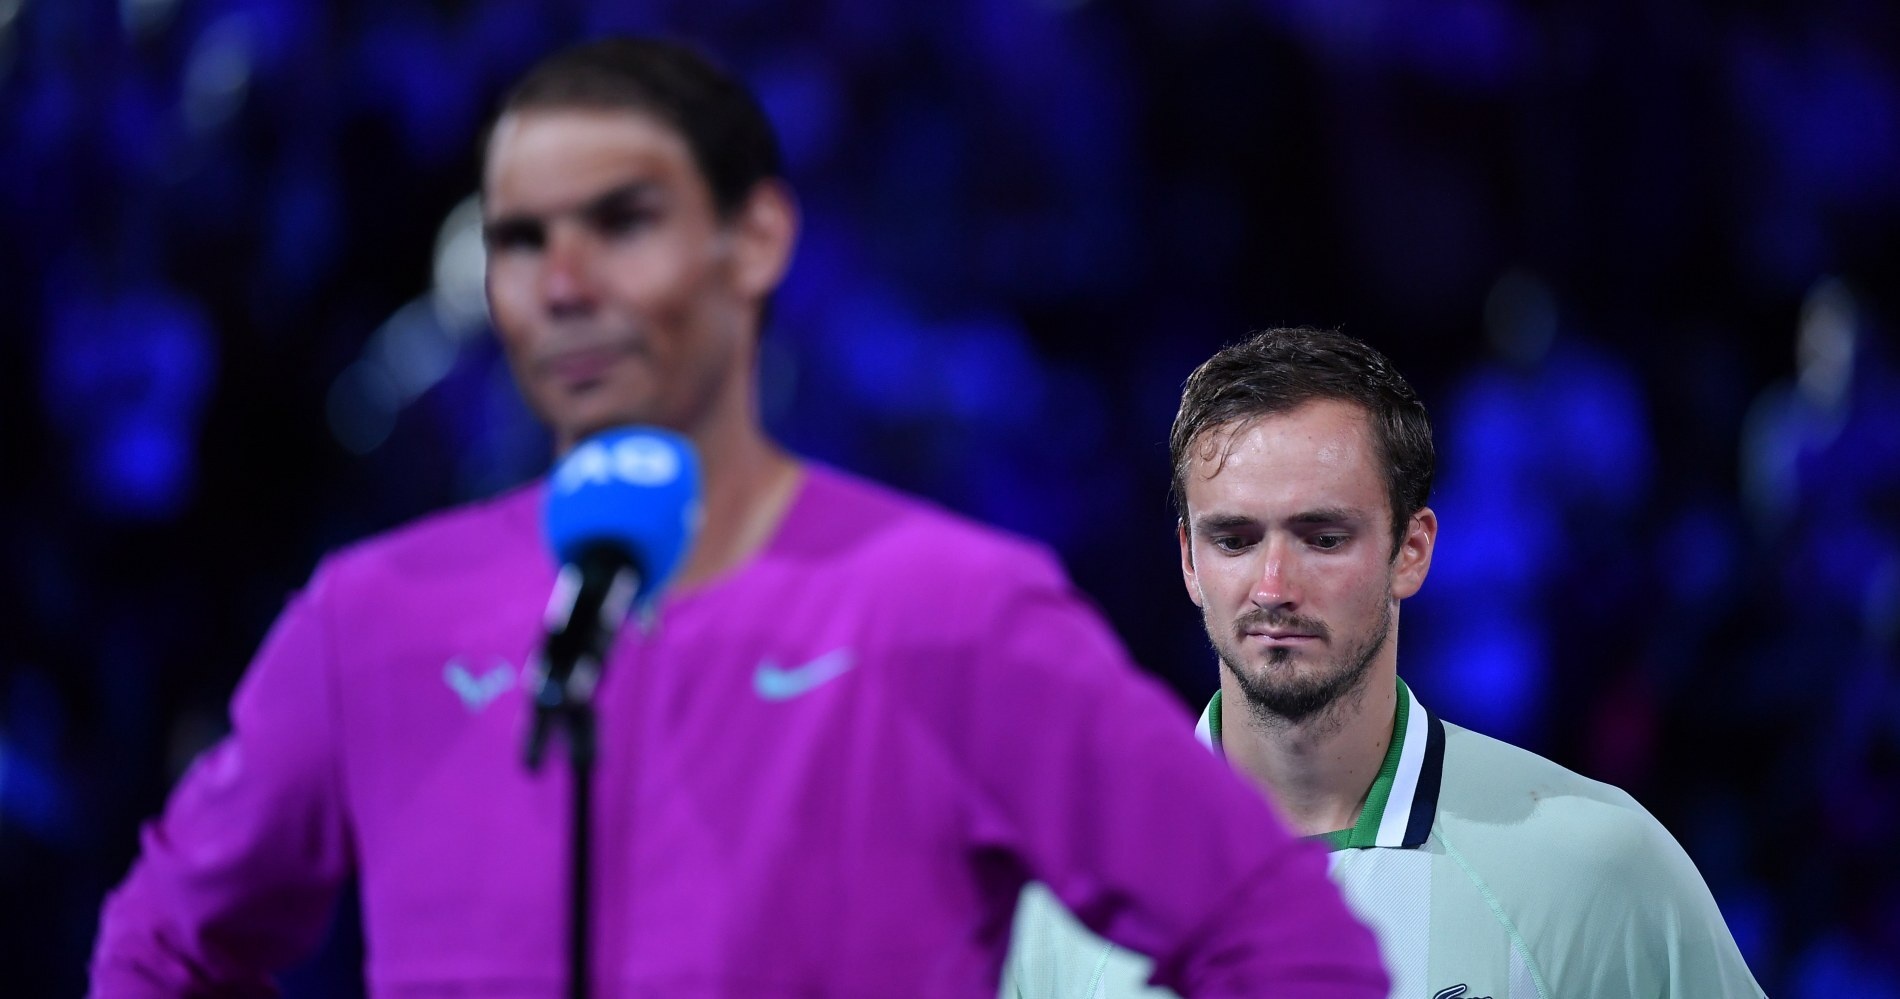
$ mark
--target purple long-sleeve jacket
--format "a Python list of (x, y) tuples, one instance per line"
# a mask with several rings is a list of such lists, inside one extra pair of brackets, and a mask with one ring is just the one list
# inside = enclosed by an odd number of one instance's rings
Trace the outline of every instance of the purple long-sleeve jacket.
[[(1386, 987), (1372, 936), (1352, 919), (1326, 878), (1321, 853), (1290, 838), (1260, 798), (1194, 741), (1182, 708), (1130, 664), (1109, 631), (1042, 549), (845, 475), (811, 466), (782, 525), (763, 553), (725, 579), (669, 597), (648, 629), (627, 628), (609, 659), (598, 699), (601, 751), (594, 806), (594, 993), (603, 996), (993, 996), (1019, 886), (1033, 876), (1107, 938), (1158, 957), (1156, 980), (1188, 995), (1379, 997)], [(359, 876), (371, 995), (556, 996), (563, 987), (568, 785), (560, 760), (535, 775), (520, 760), (530, 714), (519, 676), (538, 641), (555, 569), (538, 536), (538, 487), (430, 518), (330, 557), (278, 621), (232, 703), (233, 734), (197, 761), (142, 837), (142, 855), (104, 909), (92, 971), (96, 996), (251, 994), (319, 942), (343, 878)]]

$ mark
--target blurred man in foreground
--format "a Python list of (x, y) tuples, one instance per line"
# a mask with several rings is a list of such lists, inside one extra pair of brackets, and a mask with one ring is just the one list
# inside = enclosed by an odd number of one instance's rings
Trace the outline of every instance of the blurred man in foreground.
[[(798, 222), (771, 130), (752, 95), (691, 51), (662, 42), (604, 41), (551, 56), (511, 92), (487, 142), (484, 205), (491, 311), (521, 388), (562, 451), (619, 424), (654, 424), (690, 438), (703, 468), (703, 526), (674, 591), (611, 649), (600, 690), (591, 976), (597, 994), (650, 996), (980, 996), (994, 993), (1015, 898), (1026, 877), (1040, 878), (1099, 932), (1158, 959), (1157, 978), (1201, 996), (1378, 996), (1386, 988), (1373, 941), (1326, 880), (1318, 852), (1294, 840), (1240, 780), (1195, 745), (1164, 692), (1140, 675), (1046, 550), (781, 451), (759, 425), (756, 362), (762, 312), (791, 258)], [(96, 995), (250, 994), (318, 942), (343, 879), (360, 877), (370, 993), (550, 996), (562, 987), (566, 784), (519, 762), (528, 715), (518, 676), (538, 646), (555, 569), (535, 526), (543, 483), (373, 538), (328, 559), (277, 623), (233, 702), (233, 735), (195, 764), (144, 837), (141, 859), (106, 904), (92, 972)]]
[[(1378, 933), (1397, 997), (1528, 999), (1555, 996), (1753, 997), (1761, 995), (1696, 868), (1671, 835), (1630, 796), (1524, 751), (1440, 720), (1422, 707), (1396, 673), (1400, 604), (1424, 584), (1439, 528), (1428, 500), (1436, 460), (1427, 413), (1411, 388), (1378, 351), (1339, 333), (1294, 329), (1269, 331), (1218, 352), (1187, 380), (1170, 439), (1183, 578), (1221, 663), (1221, 686), (1199, 721), (1201, 739), (1264, 790), (1296, 832), (1323, 843), (1350, 904)], [(1026, 891), (1003, 995), (1043, 997), (1148, 997), (1149, 963), (1087, 933), (1044, 891)]]

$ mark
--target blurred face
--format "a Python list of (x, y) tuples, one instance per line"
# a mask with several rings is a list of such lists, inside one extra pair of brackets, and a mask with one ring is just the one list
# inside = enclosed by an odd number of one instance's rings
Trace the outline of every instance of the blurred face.
[(1417, 591), (1427, 572), (1436, 529), (1435, 515), (1427, 508), (1414, 515), (1396, 554), (1392, 550), (1389, 504), (1367, 414), (1357, 404), (1318, 399), (1288, 412), (1212, 427), (1193, 442), (1185, 482), (1187, 517), (1179, 531), (1184, 579), (1225, 668), (1256, 710), (1294, 723), (1311, 718), (1362, 687), (1371, 675), (1389, 676), (1396, 668), (1396, 604)]
[(484, 183), (484, 231), (488, 250), (487, 285), (493, 319), (523, 394), (564, 451), (582, 436), (623, 423), (646, 423), (691, 434), (712, 422), (749, 413), (758, 309), (782, 273), (791, 240), (789, 205), (776, 185), (763, 184), (730, 220), (722, 220), (682, 136), (657, 118), (629, 110), (555, 109), (515, 111), (499, 120), (488, 149)]

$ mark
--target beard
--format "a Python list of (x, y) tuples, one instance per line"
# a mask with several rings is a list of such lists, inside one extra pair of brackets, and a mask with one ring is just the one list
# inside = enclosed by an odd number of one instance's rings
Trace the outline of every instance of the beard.
[(1245, 663), (1237, 652), (1248, 630), (1262, 628), (1289, 629), (1315, 635), (1330, 643), (1331, 631), (1322, 621), (1290, 614), (1254, 609), (1236, 619), (1228, 645), (1214, 638), (1212, 627), (1208, 632), (1215, 651), (1242, 691), (1254, 716), (1271, 726), (1294, 725), (1337, 712), (1349, 698), (1361, 695), (1372, 665), (1387, 641), (1392, 620), (1391, 601), (1380, 601), (1380, 612), (1372, 628), (1339, 650), (1337, 654), (1300, 673), (1294, 670), (1295, 651), (1281, 646), (1269, 649), (1263, 663)]

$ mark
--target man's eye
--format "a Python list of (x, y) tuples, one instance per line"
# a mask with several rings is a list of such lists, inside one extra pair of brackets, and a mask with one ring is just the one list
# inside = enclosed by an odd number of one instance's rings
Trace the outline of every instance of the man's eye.
[(1350, 536), (1343, 534), (1322, 534), (1311, 537), (1310, 542), (1315, 548), (1323, 550), (1331, 550), (1336, 549), (1345, 544)]
[(604, 209), (594, 214), (592, 221), (594, 228), (600, 235), (608, 237), (618, 237), (635, 233), (647, 227), (654, 219), (654, 214), (649, 211), (631, 207), (617, 206)]
[(1212, 539), (1212, 545), (1220, 551), (1232, 553), (1244, 550), (1249, 543), (1244, 539), (1236, 536), (1219, 536)]
[(499, 225), (488, 228), (484, 234), (488, 251), (498, 253), (509, 252), (532, 251), (540, 249), (544, 241), (544, 234), (540, 226), (529, 225)]

